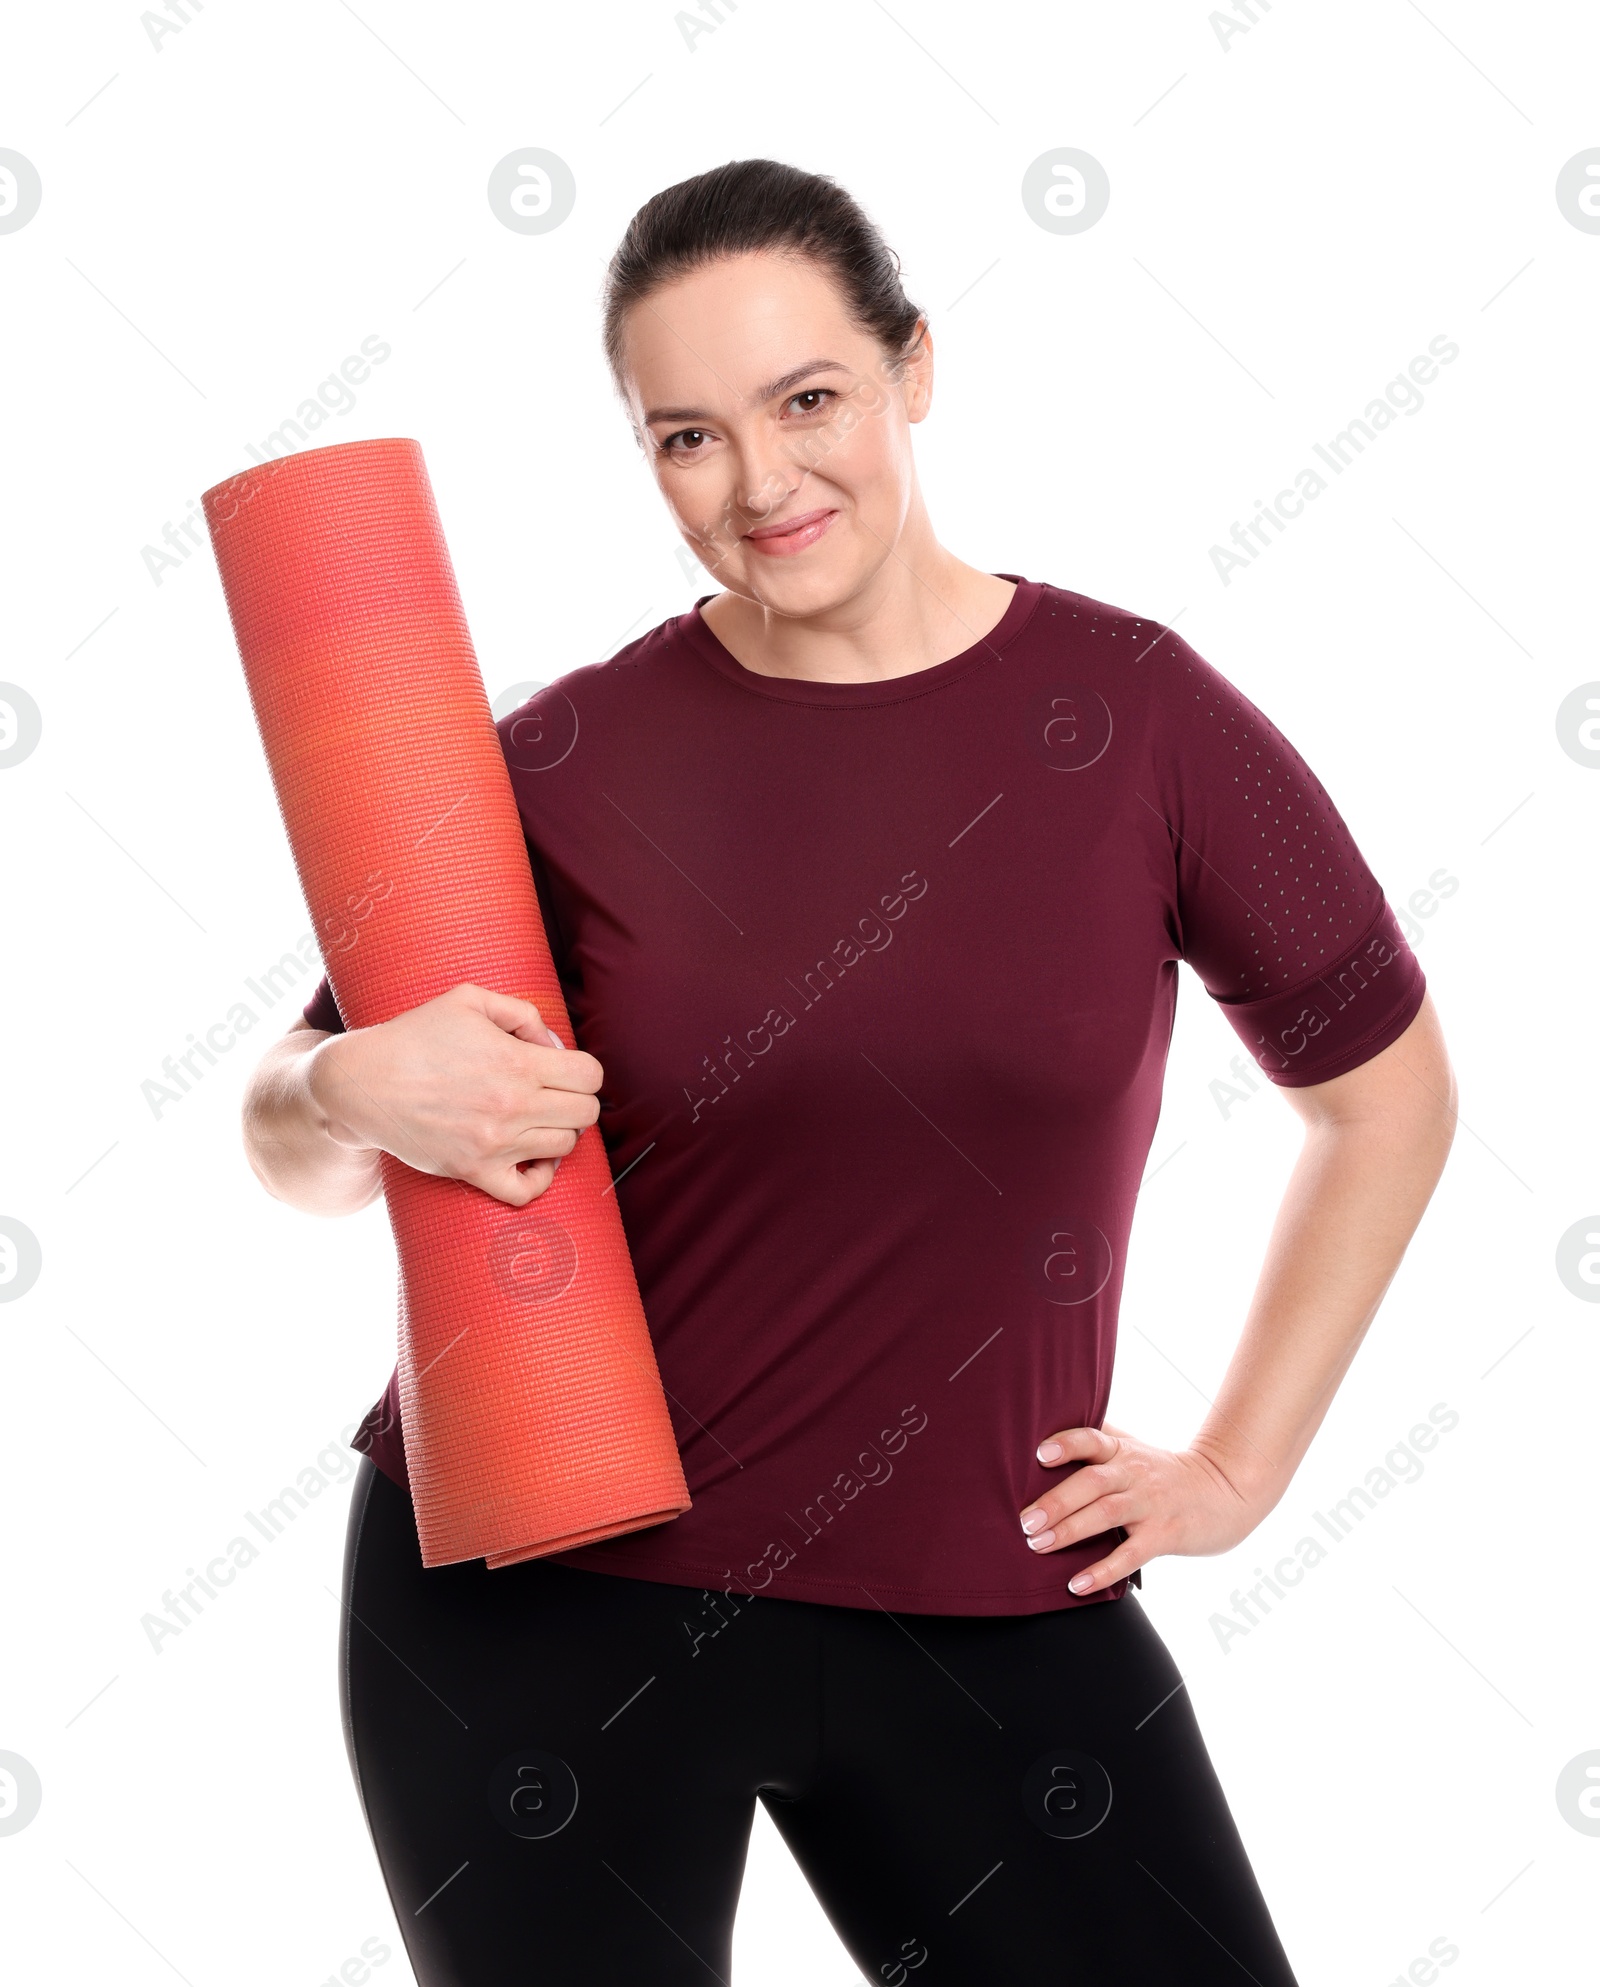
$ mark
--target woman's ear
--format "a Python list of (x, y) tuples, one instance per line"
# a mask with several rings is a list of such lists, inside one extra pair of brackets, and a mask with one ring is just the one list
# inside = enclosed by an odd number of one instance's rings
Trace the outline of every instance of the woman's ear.
[(933, 384), (933, 349), (931, 331), (925, 317), (918, 321), (911, 344), (902, 361), (901, 385), (909, 422), (920, 422), (930, 410)]

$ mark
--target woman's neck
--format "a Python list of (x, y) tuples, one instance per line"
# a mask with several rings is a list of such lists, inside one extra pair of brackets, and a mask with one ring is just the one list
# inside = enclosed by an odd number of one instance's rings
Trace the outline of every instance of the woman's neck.
[(757, 674), (829, 682), (870, 682), (903, 676), (950, 659), (974, 645), (1000, 621), (1015, 590), (1014, 583), (972, 567), (933, 543), (930, 557), (907, 557), (898, 547), (855, 593), (813, 615), (786, 614), (731, 590), (718, 594), (700, 610), (705, 623), (741, 665)]

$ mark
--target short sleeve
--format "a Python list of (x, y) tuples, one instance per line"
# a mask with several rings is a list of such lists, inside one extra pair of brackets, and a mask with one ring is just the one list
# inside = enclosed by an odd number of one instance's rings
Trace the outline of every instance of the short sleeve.
[(1299, 752), (1249, 700), (1188, 645), (1170, 632), (1160, 644), (1152, 725), (1154, 800), (1167, 825), (1172, 854), (1175, 927), (1180, 951), (1269, 1080), (1291, 1088), (1319, 1083), (1358, 1067), (1394, 1041), (1416, 1016), (1425, 992), (1424, 975), (1376, 879), (1332, 800)]

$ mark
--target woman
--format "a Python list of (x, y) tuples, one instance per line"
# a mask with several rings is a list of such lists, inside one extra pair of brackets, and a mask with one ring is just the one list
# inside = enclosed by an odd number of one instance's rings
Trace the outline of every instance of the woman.
[[(583, 1127), (601, 1123), (694, 1505), (667, 1524), (510, 1567), (421, 1567), (393, 1386), (364, 1423), (347, 1552), (341, 1686), (351, 1761), (411, 1962), (423, 1983), (724, 1980), (754, 1800), (763, 1800), (863, 1974), (878, 1981), (1293, 1982), (1171, 1657), (1130, 1589), (1159, 1554), (1216, 1554), (1241, 1542), (1283, 1496), (1440, 1176), (1453, 1127), (1453, 1081), (1420, 971), (1342, 819), (1293, 747), (1193, 649), (1159, 624), (1043, 581), (973, 569), (939, 544), (919, 491), (909, 433), (930, 409), (933, 341), (875, 227), (834, 183), (770, 161), (741, 161), (667, 189), (636, 214), (608, 272), (604, 336), (614, 379), (675, 524), (725, 590), (533, 697), (498, 725), (580, 1051), (562, 1050), (527, 1001), (469, 984), (379, 1026), (344, 1033), (326, 979), (256, 1077), (245, 1111), (251, 1163), (274, 1195), (315, 1212), (347, 1213), (378, 1196), (380, 1150), (521, 1207), (542, 1194)], [(1307, 1128), (1252, 1307), (1216, 1402), (1188, 1448), (1171, 1453), (1104, 1424), (1128, 1226), (1157, 1115), (1180, 958), (1187, 961)]]

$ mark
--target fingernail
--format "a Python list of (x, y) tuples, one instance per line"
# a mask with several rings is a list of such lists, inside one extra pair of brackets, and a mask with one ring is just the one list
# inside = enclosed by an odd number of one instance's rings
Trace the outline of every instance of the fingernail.
[(1052, 1528), (1038, 1533), (1027, 1540), (1031, 1549), (1039, 1549), (1047, 1547), (1054, 1543), (1056, 1534)]
[(1026, 1513), (1022, 1519), (1022, 1528), (1025, 1533), (1031, 1533), (1039, 1530), (1047, 1521), (1047, 1514), (1037, 1508)]
[(1076, 1576), (1068, 1582), (1069, 1589), (1076, 1593), (1081, 1593), (1093, 1584), (1090, 1574), (1085, 1573)]
[(1062, 1452), (1060, 1443), (1048, 1442), (1040, 1446), (1036, 1453), (1038, 1458), (1041, 1462), (1048, 1463), (1058, 1459)]

